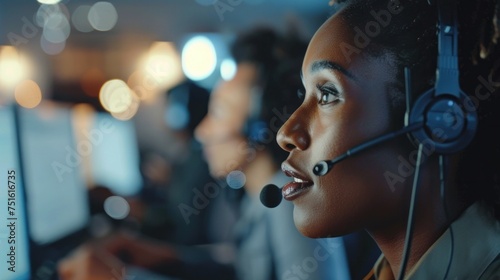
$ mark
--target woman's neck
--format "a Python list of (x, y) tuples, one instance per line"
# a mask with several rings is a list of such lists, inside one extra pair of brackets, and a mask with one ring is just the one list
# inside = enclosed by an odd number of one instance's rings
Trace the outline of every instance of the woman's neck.
[[(415, 219), (413, 227), (413, 235), (411, 247), (406, 268), (406, 272), (410, 271), (426, 252), (444, 232), (448, 226), (445, 220), (438, 215), (434, 216), (429, 214), (432, 212), (429, 208), (423, 208), (420, 202), (415, 211)], [(406, 227), (407, 211), (402, 220), (392, 227), (385, 227), (384, 229), (370, 230), (370, 233), (376, 242), (390, 265), (393, 275), (397, 278), (400, 272), (400, 268), (403, 256), (404, 247), (406, 236)]]
[[(406, 274), (414, 267), (421, 258), (446, 230), (452, 222), (458, 218), (468, 205), (464, 200), (459, 199), (459, 195), (456, 190), (456, 182), (452, 181), (447, 183), (446, 192), (447, 215), (446, 215), (440, 195), (440, 185), (439, 176), (433, 172), (423, 172), (421, 175), (421, 180), (415, 206), (412, 243), (406, 267)], [(376, 242), (390, 265), (393, 275), (397, 278), (400, 272), (406, 235), (406, 231), (409, 207), (409, 200), (402, 202), (398, 209), (403, 209), (395, 221), (391, 221), (391, 226), (386, 226), (374, 229), (367, 229)], [(427, 170), (439, 170), (437, 164), (427, 165)], [(406, 197), (410, 198), (411, 188), (411, 183), (406, 190), (408, 194)], [(428, 177), (422, 174), (430, 174)]]

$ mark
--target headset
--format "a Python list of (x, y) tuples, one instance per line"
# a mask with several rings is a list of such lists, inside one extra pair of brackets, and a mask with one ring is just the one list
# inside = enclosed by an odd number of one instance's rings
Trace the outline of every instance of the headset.
[[(258, 65), (258, 79), (256, 85), (251, 89), (250, 96), (250, 108), (248, 116), (244, 125), (242, 134), (248, 139), (250, 144), (254, 146), (276, 144), (274, 136), (277, 132), (276, 123), (273, 123), (273, 117), (277, 117), (275, 110), (284, 110), (291, 109), (292, 111), (300, 105), (300, 100), (293, 98), (302, 87), (302, 82), (298, 73), (298, 70), (302, 64), (302, 59), (292, 58), (288, 58), (284, 59), (276, 57), (273, 63), (269, 65)], [(281, 117), (278, 121), (284, 121)]]
[[(460, 88), (458, 62), (458, 24), (456, 3), (451, 0), (438, 0), (438, 56), (435, 86), (424, 93), (416, 100), (409, 114), (405, 115), (405, 126), (423, 122), (423, 129), (416, 130), (410, 133), (418, 143), (427, 143), (433, 145), (436, 154), (452, 154), (463, 150), (474, 138), (478, 122), (478, 118), (475, 106), (471, 100)], [(406, 75), (407, 85), (407, 92), (410, 91), (409, 75)], [(409, 97), (407, 93), (407, 105), (410, 101)]]
[(208, 112), (209, 91), (204, 88), (199, 86), (193, 82), (188, 80), (183, 82), (168, 90), (165, 95), (166, 101), (166, 107), (164, 110), (164, 121), (166, 122), (167, 126), (174, 130), (186, 130), (192, 133), (197, 125), (198, 125)]
[[(435, 1), (428, 1), (430, 5), (437, 5), (438, 13), (438, 53), (435, 85), (419, 96), (412, 106), (411, 77), (410, 69), (405, 67), (406, 110), (403, 128), (374, 138), (350, 149), (336, 158), (319, 162), (313, 167), (313, 173), (317, 176), (323, 176), (329, 172), (334, 165), (350, 157), (375, 146), (406, 134), (410, 140), (418, 149), (416, 166), (414, 175), (403, 256), (399, 276), (399, 280), (404, 278), (412, 240), (415, 203), (419, 184), (419, 175), (424, 145), (432, 145), (434, 154), (439, 156), (439, 170), (441, 197), (446, 216), (448, 216), (444, 197), (445, 179), (444, 174), (445, 156), (459, 152), (466, 148), (472, 141), (476, 133), (478, 122), (476, 107), (467, 94), (460, 89), (458, 60), (458, 27), (457, 4), (455, 0), (439, 0)], [(263, 188), (260, 197), (262, 203), (266, 206), (272, 208), (280, 204), (282, 198), (281, 189), (274, 185), (268, 185)], [(445, 275), (447, 278), (453, 255), (454, 241), (452, 229), (450, 225), (450, 233), (452, 242), (449, 262)]]
[[(423, 144), (430, 144), (439, 158), (440, 193), (446, 219), (449, 219), (444, 194), (446, 184), (444, 175), (445, 155), (457, 153), (466, 148), (472, 141), (476, 133), (478, 122), (478, 118), (475, 105), (468, 96), (460, 89), (458, 59), (458, 26), (457, 3), (452, 0), (437, 0), (438, 18), (438, 52), (435, 86), (423, 93), (416, 101), (410, 112), (411, 88), (411, 79), (409, 70), (405, 68), (405, 76), (407, 109), (405, 117), (405, 127), (411, 126), (421, 123), (424, 127), (410, 132), (410, 139), (419, 146), (416, 171), (414, 177), (403, 256), (399, 273), (399, 279), (403, 279), (404, 277), (411, 247), (414, 217), (414, 210), (418, 185)], [(453, 230), (451, 224), (449, 228), (451, 239), (450, 255), (444, 278), (447, 279), (453, 256), (454, 246)], [(436, 1), (428, 1), (431, 6)]]
[(475, 105), (467, 95), (460, 88), (458, 62), (458, 24), (456, 4), (453, 0), (437, 0), (438, 16), (438, 53), (435, 86), (422, 94), (411, 107), (412, 94), (411, 89), (411, 74), (409, 68), (405, 68), (406, 104), (405, 125), (402, 129), (385, 134), (365, 142), (349, 150), (345, 153), (331, 160), (322, 161), (315, 165), (313, 172), (318, 176), (322, 176), (328, 173), (334, 165), (349, 157), (381, 143), (388, 141), (405, 134), (409, 136), (410, 140), (417, 148), (420, 144), (431, 145), (435, 154), (444, 155), (456, 153), (462, 150), (471, 143), (477, 130), (478, 118)]
[(251, 88), (250, 95), (249, 113), (244, 125), (243, 126), (242, 135), (247, 138), (250, 144), (254, 146), (261, 145), (266, 143), (267, 136), (266, 132), (268, 127), (267, 122), (262, 114), (264, 91), (262, 86), (258, 85)]

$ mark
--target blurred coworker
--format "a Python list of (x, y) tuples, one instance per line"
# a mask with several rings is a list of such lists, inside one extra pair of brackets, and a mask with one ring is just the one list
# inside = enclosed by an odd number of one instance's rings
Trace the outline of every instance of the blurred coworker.
[[(84, 245), (71, 256), (59, 264), (61, 279), (117, 279), (116, 271), (121, 273), (125, 279), (128, 274), (149, 279), (159, 275), (149, 275), (148, 272), (129, 267), (125, 271), (125, 263), (159, 274), (182, 276), (192, 266), (207, 266), (205, 279), (232, 279), (234, 272), (232, 266), (219, 261), (211, 253), (212, 249), (225, 255), (226, 248), (231, 248), (232, 230), (236, 217), (226, 200), (226, 195), (221, 195), (211, 199), (210, 203), (195, 215), (183, 216), (179, 209), (179, 204), (191, 205), (196, 190), (203, 192), (206, 185), (214, 182), (209, 173), (207, 165), (203, 158), (200, 143), (193, 138), (194, 129), (206, 115), (208, 106), (209, 92), (190, 81), (186, 81), (168, 91), (165, 114), (166, 128), (171, 134), (176, 148), (174, 157), (167, 162), (163, 157), (156, 153), (144, 151), (143, 171), (145, 178), (145, 186), (139, 198), (129, 198), (132, 217), (140, 221), (141, 235), (122, 232), (101, 240), (96, 240)], [(101, 194), (99, 199), (94, 199), (92, 205), (96, 212), (103, 212), (102, 203), (105, 199)], [(189, 248), (182, 245), (203, 245), (203, 250), (197, 247)], [(107, 190), (105, 196), (113, 195)]]
[[(224, 196), (217, 197), (196, 215), (183, 216), (179, 209), (179, 205), (188, 205), (192, 204), (193, 195), (198, 191), (203, 192), (206, 185), (213, 182), (202, 154), (200, 144), (193, 137), (194, 129), (206, 115), (209, 97), (209, 92), (190, 81), (186, 81), (169, 90), (167, 94), (167, 103), (165, 111), (165, 121), (175, 143), (170, 143), (177, 147), (175, 156), (166, 164), (159, 155), (146, 157), (144, 173), (152, 182), (157, 172), (161, 170), (165, 173), (169, 173), (167, 182), (159, 186), (145, 187), (140, 200), (131, 200), (131, 213), (141, 221), (141, 232), (147, 236), (162, 240), (184, 245), (195, 245), (226, 241), (230, 236), (230, 229), (234, 223), (235, 217), (230, 217), (232, 211), (221, 211), (229, 206), (224, 201)], [(210, 226), (214, 221), (213, 216), (217, 216), (218, 227)], [(221, 218), (225, 213), (229, 214), (227, 218)], [(168, 172), (165, 172), (168, 163)]]
[[(201, 142), (212, 176), (219, 178), (227, 178), (229, 184), (244, 186), (246, 193), (241, 202), (240, 217), (236, 227), (237, 257), (235, 267), (238, 279), (246, 280), (287, 279), (348, 279), (349, 275), (345, 253), (342, 247), (331, 254), (321, 247), (319, 242), (303, 237), (294, 227), (292, 203), (285, 203), (276, 209), (266, 209), (260, 202), (258, 197), (261, 190), (268, 183), (282, 185), (289, 180), (280, 170), (280, 163), (285, 159), (275, 140), (275, 135), (279, 126), (295, 108), (290, 102), (298, 99), (296, 95), (301, 83), (299, 74), (300, 66), (305, 49), (304, 43), (295, 38), (282, 38), (271, 30), (265, 29), (258, 29), (242, 36), (237, 39), (232, 49), (233, 56), (238, 66), (233, 80), (221, 82), (211, 95), (208, 114), (196, 129), (195, 136)], [(316, 254), (321, 255), (322, 260), (314, 259)]]

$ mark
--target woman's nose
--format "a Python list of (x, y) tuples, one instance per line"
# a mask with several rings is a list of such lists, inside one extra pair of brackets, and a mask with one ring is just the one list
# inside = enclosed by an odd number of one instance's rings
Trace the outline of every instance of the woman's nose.
[(309, 147), (310, 143), (310, 136), (305, 126), (305, 122), (299, 118), (301, 110), (300, 106), (292, 115), (283, 125), (278, 132), (277, 137), (277, 141), (280, 147), (286, 151), (290, 152), (294, 149), (305, 150)]

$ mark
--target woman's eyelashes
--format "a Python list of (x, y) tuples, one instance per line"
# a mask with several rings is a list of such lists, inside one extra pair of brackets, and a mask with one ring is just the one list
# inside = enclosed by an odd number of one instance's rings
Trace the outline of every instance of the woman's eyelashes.
[(331, 104), (340, 100), (340, 94), (338, 90), (333, 86), (329, 85), (317, 85), (318, 92), (318, 104), (323, 105)]
[[(340, 94), (338, 90), (332, 85), (323, 85), (319, 84), (315, 86), (318, 91), (317, 96), (318, 100), (318, 104), (322, 105), (326, 105), (340, 100)], [(302, 88), (297, 90), (297, 97), (303, 102), (306, 97), (306, 89)]]

